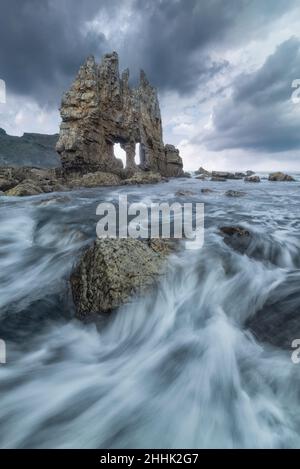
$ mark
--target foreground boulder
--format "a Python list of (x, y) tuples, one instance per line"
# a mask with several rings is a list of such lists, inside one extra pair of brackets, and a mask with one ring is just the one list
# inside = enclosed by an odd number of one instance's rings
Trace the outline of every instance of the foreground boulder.
[(289, 181), (287, 182), (295, 181), (295, 179), (291, 176), (287, 174), (280, 172), (274, 172), (276, 173), (271, 173), (269, 176), (269, 181)]
[(160, 239), (147, 243), (132, 238), (124, 239), (105, 239), (97, 240), (84, 254), (71, 276), (71, 286), (78, 317), (83, 319), (98, 313), (108, 313), (129, 301), (132, 296), (144, 292), (151, 287), (162, 273), (165, 256), (169, 250)]

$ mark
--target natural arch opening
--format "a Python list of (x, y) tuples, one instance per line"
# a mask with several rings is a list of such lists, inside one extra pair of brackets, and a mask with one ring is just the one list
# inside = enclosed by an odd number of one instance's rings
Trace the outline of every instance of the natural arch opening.
[(135, 163), (137, 166), (141, 164), (141, 144), (139, 143), (137, 143), (135, 149)]
[(126, 166), (126, 153), (121, 147), (120, 143), (115, 143), (114, 146), (114, 153), (115, 157), (121, 159), (123, 164), (123, 168), (127, 167)]

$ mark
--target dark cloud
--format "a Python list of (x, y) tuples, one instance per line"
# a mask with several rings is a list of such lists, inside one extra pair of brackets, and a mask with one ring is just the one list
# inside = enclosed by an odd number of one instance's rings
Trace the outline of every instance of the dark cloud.
[[(6, 80), (9, 91), (31, 97), (40, 103), (57, 106), (62, 91), (67, 87), (86, 56), (92, 53), (98, 58), (105, 52), (115, 48), (119, 49), (124, 65), (130, 65), (136, 76), (138, 67), (143, 67), (147, 72), (152, 82), (162, 90), (175, 90), (182, 94), (192, 92), (202, 81), (206, 81), (228, 66), (226, 61), (212, 59), (211, 54), (216, 47), (237, 41), (254, 34), (269, 21), (283, 14), (286, 9), (286, 0), (267, 0), (263, 2), (255, 0), (165, 0), (86, 0), (81, 2), (77, 0), (1, 0), (0, 31), (0, 77)], [(92, 29), (89, 35), (82, 34), (86, 22), (93, 20), (101, 11), (105, 12), (112, 33), (108, 39), (103, 32), (107, 29), (107, 24), (99, 25), (98, 30)], [(122, 7), (131, 12), (131, 21), (126, 30), (120, 33), (123, 25), (118, 22), (118, 12)], [(290, 0), (289, 7), (296, 3)]]
[(299, 105), (293, 103), (291, 99), (292, 91), (291, 85), (294, 79), (300, 78), (300, 41), (293, 37), (279, 45), (273, 55), (268, 57), (263, 66), (253, 73), (240, 75), (234, 82), (232, 97), (220, 104), (214, 111), (213, 119), (214, 129), (203, 141), (209, 149), (218, 151), (220, 150), (237, 148), (242, 149), (256, 150), (273, 153), (300, 149), (300, 112)]
[(84, 21), (91, 19), (97, 12), (99, 8), (99, 1), (89, 1), (87, 9), (84, 2), (65, 0), (1, 0), (0, 11), (0, 76), (6, 81), (8, 91), (19, 94), (31, 96), (43, 104), (56, 102), (59, 95), (66, 84), (74, 75), (79, 66), (87, 55), (92, 52), (100, 54), (107, 48), (105, 37), (91, 35), (84, 37), (80, 31)]

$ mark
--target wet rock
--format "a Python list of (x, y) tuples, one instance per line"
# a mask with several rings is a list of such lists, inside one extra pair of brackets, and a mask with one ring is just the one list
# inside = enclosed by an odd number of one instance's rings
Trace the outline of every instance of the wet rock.
[(152, 184), (156, 183), (161, 182), (162, 178), (161, 174), (150, 172), (152, 171), (146, 172), (139, 171), (139, 172), (134, 173), (134, 175), (130, 178), (126, 179), (121, 182), (121, 184), (126, 185), (147, 184)]
[(84, 174), (80, 178), (76, 178), (69, 181), (69, 185), (74, 188), (77, 187), (87, 187), (108, 186), (121, 185), (121, 179), (118, 175), (111, 173), (98, 171), (98, 172)]
[(258, 183), (261, 182), (260, 177), (256, 175), (257, 176), (253, 175), (255, 176), (248, 176), (243, 180), (246, 182), (254, 183)]
[(187, 178), (190, 179), (192, 176), (190, 172), (182, 172), (182, 174), (177, 177), (183, 178)]
[(234, 173), (227, 172), (221, 171), (212, 171), (212, 180), (213, 178), (225, 180), (228, 179), (233, 179), (235, 178)]
[(93, 314), (110, 312), (127, 302), (135, 295), (142, 293), (151, 288), (162, 272), (165, 257), (161, 253), (161, 247), (155, 249), (150, 245), (139, 240), (131, 239), (110, 239), (98, 239), (84, 254), (71, 276), (71, 286), (78, 317), (83, 318)]
[(220, 232), (224, 238), (224, 242), (231, 247), (236, 250), (242, 253), (246, 251), (250, 244), (252, 237), (250, 232), (246, 229), (240, 226), (224, 226), (220, 228)]
[(274, 172), (276, 173), (271, 173), (269, 176), (269, 181), (284, 181), (291, 182), (296, 180), (291, 176), (287, 174), (280, 172)]
[(258, 341), (267, 343), (280, 348), (288, 350), (292, 353), (292, 340), (300, 338), (300, 303), (299, 280), (299, 274), (296, 272), (288, 274), (287, 278), (279, 285), (276, 285), (272, 291), (270, 292), (266, 301), (262, 308), (251, 318), (246, 322), (246, 326), (253, 334)]
[(246, 172), (246, 176), (251, 176), (255, 174), (255, 172), (251, 170), (247, 170)]
[(207, 178), (205, 175), (201, 174), (197, 176), (196, 175), (195, 179), (202, 180), (204, 181), (208, 179)]
[(206, 170), (202, 167), (200, 167), (196, 172), (195, 170), (195, 174), (198, 175), (202, 175), (206, 177), (211, 177), (212, 175), (212, 173)]
[(241, 191), (229, 190), (225, 192), (225, 195), (229, 197), (242, 197), (246, 195), (246, 192)]
[(203, 193), (211, 193), (216, 192), (214, 190), (207, 188), (202, 188), (201, 191)]
[(210, 180), (214, 182), (226, 182), (227, 179), (223, 177), (221, 177), (213, 176)]
[(25, 180), (13, 188), (5, 192), (6, 196), (26, 196), (37, 195), (43, 193), (43, 190), (37, 185), (36, 185), (34, 181), (29, 180)]
[(243, 179), (248, 175), (242, 172), (235, 172), (234, 175), (234, 179)]
[(177, 191), (175, 195), (179, 197), (183, 197), (196, 195), (195, 192), (187, 190), (181, 190)]

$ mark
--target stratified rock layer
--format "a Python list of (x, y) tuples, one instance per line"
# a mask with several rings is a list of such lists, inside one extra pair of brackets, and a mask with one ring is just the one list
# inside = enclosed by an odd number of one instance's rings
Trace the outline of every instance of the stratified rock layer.
[[(126, 153), (126, 170), (125, 177), (141, 170), (150, 171), (166, 176), (179, 176), (183, 174), (182, 163), (178, 150), (172, 145), (164, 145), (163, 141), (161, 116), (156, 89), (150, 85), (144, 72), (141, 70), (139, 86), (135, 89), (129, 86), (129, 70), (124, 71), (120, 78), (119, 71), (119, 65), (117, 52), (104, 55), (102, 62), (98, 65), (93, 57), (89, 57), (86, 62), (80, 69), (76, 79), (70, 89), (63, 97), (61, 107), (61, 113), (62, 121), (57, 149), (61, 156), (62, 167), (65, 175), (84, 174), (100, 171), (113, 173), (120, 176), (124, 175), (123, 163), (114, 156), (114, 144), (119, 143)], [(138, 168), (135, 161), (136, 143), (140, 143), (140, 163)]]

